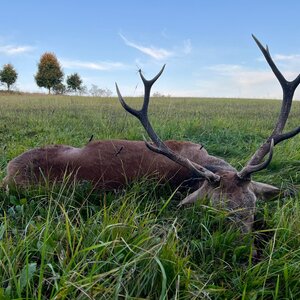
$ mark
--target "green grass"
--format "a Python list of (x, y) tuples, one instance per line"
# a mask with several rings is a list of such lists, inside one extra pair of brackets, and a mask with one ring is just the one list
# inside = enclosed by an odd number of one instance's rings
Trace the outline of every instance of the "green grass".
[[(252, 235), (242, 236), (234, 224), (228, 220), (226, 211), (211, 207), (207, 199), (190, 207), (178, 209), (179, 195), (166, 186), (144, 179), (117, 193), (96, 193), (87, 185), (67, 184), (51, 188), (40, 187), (17, 193), (0, 192), (0, 299), (300, 299), (300, 195), (267, 203), (258, 202), (257, 223)], [(27, 149), (49, 144), (60, 143), (81, 147), (86, 144), (92, 134), (97, 139), (141, 139), (144, 132), (137, 120), (125, 113), (116, 99), (27, 95), (0, 95), (1, 115), (0, 119), (1, 179), (5, 176), (7, 162)], [(153, 98), (150, 108), (150, 118), (162, 139), (188, 140), (202, 143), (209, 153), (223, 157), (237, 168), (241, 168), (258, 146), (270, 133), (279, 111), (280, 102), (268, 100)], [(276, 147), (273, 160), (268, 169), (256, 175), (254, 179), (286, 188), (300, 187), (300, 138), (296, 137)], [(292, 128), (299, 125), (300, 103), (295, 102), (287, 127)], [(259, 250), (260, 258), (254, 262), (251, 255), (253, 239)], [(129, 99), (129, 103), (136, 107), (140, 105), (141, 99)]]

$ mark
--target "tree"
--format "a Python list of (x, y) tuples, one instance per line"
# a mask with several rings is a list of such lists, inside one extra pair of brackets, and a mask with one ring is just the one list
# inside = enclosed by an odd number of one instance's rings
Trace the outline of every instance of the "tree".
[(62, 82), (64, 74), (62, 70), (59, 62), (54, 53), (46, 52), (41, 56), (40, 61), (38, 65), (38, 69), (37, 73), (35, 77), (36, 82), (39, 87), (43, 87), (48, 89), (48, 93), (50, 94), (51, 90), (51, 88), (53, 88)]
[(68, 76), (66, 81), (68, 90), (70, 90), (74, 92), (81, 91), (82, 87), (82, 80), (78, 74), (79, 73), (75, 73)]
[(15, 83), (17, 79), (18, 75), (18, 74), (12, 64), (5, 64), (0, 72), (0, 81), (5, 84), (7, 85), (7, 90), (10, 91), (10, 89), (11, 85)]
[(53, 92), (57, 95), (62, 95), (66, 93), (67, 91), (67, 89), (65, 85), (61, 82), (60, 83), (54, 86), (53, 88)]
[(166, 95), (163, 94), (159, 92), (154, 92), (152, 95), (153, 98), (162, 98), (166, 97), (170, 98), (172, 96), (170, 94)]
[(92, 85), (89, 91), (90, 94), (95, 97), (111, 97), (112, 95), (113, 94), (111, 90), (107, 88), (106, 89), (102, 89), (100, 88), (96, 85), (92, 84)]

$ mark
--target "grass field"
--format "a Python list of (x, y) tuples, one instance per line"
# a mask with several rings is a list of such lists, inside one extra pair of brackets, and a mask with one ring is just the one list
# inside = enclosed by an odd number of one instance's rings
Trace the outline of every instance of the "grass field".
[[(87, 186), (64, 185), (49, 189), (41, 187), (17, 193), (0, 191), (0, 299), (300, 299), (300, 195), (296, 193), (295, 197), (276, 200), (268, 203), (258, 202), (257, 223), (252, 235), (243, 236), (227, 218), (227, 212), (211, 207), (208, 200), (199, 201), (196, 205), (181, 209), (176, 208), (179, 198), (170, 188), (144, 179), (117, 193), (95, 193)], [(44, 145), (61, 143), (79, 147), (85, 145), (93, 133), (95, 139), (142, 139), (144, 132), (137, 120), (125, 113), (116, 98), (104, 99), (86, 97), (17, 95), (0, 95), (1, 179), (5, 176), (7, 162), (27, 149)], [(241, 168), (264, 139), (270, 134), (280, 108), (280, 101), (227, 99), (152, 98), (149, 115), (161, 138), (201, 142), (210, 153), (224, 158), (237, 168)], [(253, 179), (288, 189), (300, 187), (300, 136), (276, 146), (273, 160), (268, 169), (255, 175)], [(299, 126), (300, 102), (295, 102), (287, 125), (289, 129)], [(251, 255), (253, 238), (260, 252), (260, 259), (254, 262)], [(142, 99), (128, 99), (129, 103), (138, 108)]]

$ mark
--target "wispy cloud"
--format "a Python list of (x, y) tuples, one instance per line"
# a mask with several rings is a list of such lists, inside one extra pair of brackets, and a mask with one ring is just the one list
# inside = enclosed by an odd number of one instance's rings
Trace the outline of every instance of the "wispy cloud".
[[(273, 59), (280, 67), (284, 72), (285, 69), (290, 70), (294, 70), (298, 72), (299, 72), (300, 62), (300, 54), (276, 54), (272, 55)], [(256, 61), (264, 62), (266, 62), (265, 61), (264, 57), (260, 57), (256, 59), (258, 60)]]
[[(205, 73), (207, 77), (205, 78), (199, 78), (198, 85), (201, 89), (204, 95), (213, 95), (229, 97), (256, 97), (277, 98), (281, 98), (281, 93), (280, 86), (271, 70), (267, 69), (255, 69), (249, 68), (243, 65), (233, 64), (221, 64), (204, 67), (204, 69), (211, 72), (209, 74)], [(289, 72), (284, 75), (291, 76), (295, 76), (294, 72)]]
[(0, 53), (6, 55), (15, 55), (22, 54), (30, 52), (34, 50), (34, 47), (25, 45), (23, 46), (7, 45), (3, 45), (5, 46), (0, 46)]
[(166, 59), (174, 55), (175, 54), (171, 51), (162, 48), (158, 48), (151, 46), (147, 46), (149, 47), (144, 46), (128, 40), (125, 36), (120, 33), (119, 34), (120, 36), (127, 46), (129, 46), (134, 48), (151, 57), (157, 60), (161, 60)]
[[(287, 80), (292, 80), (299, 74), (300, 66), (300, 54), (288, 54), (290, 55), (282, 54), (275, 54), (274, 57), (275, 62), (277, 62), (284, 74), (283, 75), (287, 77)], [(289, 70), (289, 73), (292, 73), (292, 75), (293, 76), (289, 77), (290, 75), (285, 72), (285, 70)]]
[(243, 69), (241, 65), (225, 64), (216, 64), (218, 65), (213, 65), (205, 67), (205, 69), (215, 72), (221, 75), (226, 75), (231, 74), (235, 72)]
[[(282, 73), (287, 80), (294, 80), (299, 73), (300, 65), (300, 54), (276, 54), (272, 55), (272, 57), (275, 62)], [(267, 66), (267, 64), (264, 57), (261, 57), (257, 58), (257, 61), (263, 62), (264, 66)], [(269, 74), (272, 74), (271, 70)], [(269, 67), (268, 70), (270, 70)]]
[(300, 54), (293, 54), (289, 55), (279, 54), (275, 54), (274, 56), (274, 60), (279, 61), (295, 61), (299, 62), (300, 60)]
[[(252, 84), (258, 84), (268, 82), (276, 82), (276, 78), (270, 69), (252, 69), (248, 68), (243, 65), (223, 64), (214, 65), (204, 68), (211, 71), (216, 75), (231, 78), (240, 83), (245, 85)], [(289, 71), (283, 73), (288, 78), (286, 79), (292, 78), (297, 76), (297, 72)]]
[(207, 67), (206, 69), (211, 70), (215, 75), (226, 78), (230, 80), (240, 86), (251, 86), (257, 84), (262, 84), (268, 82), (275, 82), (276, 79), (273, 73), (269, 70), (253, 69), (248, 68), (242, 65), (224, 64), (216, 65)]
[(101, 62), (92, 62), (88, 61), (72, 60), (62, 59), (61, 62), (63, 67), (65, 68), (72, 69), (77, 69), (75, 68), (94, 70), (107, 71), (119, 69), (122, 69), (126, 67), (124, 63), (118, 62), (105, 62), (107, 61)]

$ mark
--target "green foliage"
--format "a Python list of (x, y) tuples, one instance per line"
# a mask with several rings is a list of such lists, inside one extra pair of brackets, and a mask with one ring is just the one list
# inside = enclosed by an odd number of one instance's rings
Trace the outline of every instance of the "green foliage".
[(66, 81), (68, 89), (73, 92), (77, 92), (81, 90), (82, 88), (82, 80), (77, 72), (68, 76)]
[(57, 95), (62, 95), (66, 93), (67, 91), (67, 89), (65, 85), (61, 82), (57, 84), (53, 87), (53, 92)]
[(38, 86), (41, 87), (47, 88), (50, 95), (51, 88), (53, 88), (61, 83), (63, 79), (64, 74), (62, 70), (59, 62), (56, 57), (54, 53), (45, 52), (41, 57), (38, 66), (38, 70), (36, 76), (35, 74), (35, 79)]
[[(0, 191), (0, 299), (300, 299), (300, 293), (300, 199), (299, 194), (267, 203), (258, 202), (254, 232), (250, 235), (242, 235), (230, 218), (227, 211), (212, 207), (208, 199), (204, 199), (195, 205), (181, 209), (175, 208), (182, 196), (165, 186), (146, 180), (134, 183), (117, 193), (96, 192), (87, 184), (64, 183), (60, 186), (48, 187), (37, 186), (25, 191)], [(122, 138), (141, 139), (144, 133), (138, 121), (126, 114), (116, 99), (83, 97), (51, 96), (51, 101), (45, 101), (46, 96), (0, 95), (1, 114), (0, 127), (1, 178), (5, 177), (5, 168), (9, 160), (30, 148), (55, 143), (62, 143), (80, 147), (86, 144), (92, 134), (98, 139)], [(203, 143), (209, 153), (221, 156), (240, 169), (255, 150), (269, 134), (277, 116), (280, 105), (280, 101), (165, 98), (154, 98), (148, 110), (154, 126), (163, 139), (177, 139)], [(273, 160), (267, 170), (255, 175), (254, 179), (286, 188), (300, 188), (300, 138), (298, 136), (275, 147)], [(295, 101), (286, 130), (299, 126), (300, 103)], [(140, 107), (142, 99), (127, 99), (131, 106)], [(259, 255), (255, 262), (251, 256), (253, 241)]]
[(0, 81), (5, 84), (7, 85), (7, 90), (10, 91), (10, 87), (16, 82), (18, 75), (17, 71), (15, 69), (12, 64), (5, 64), (2, 70), (0, 70)]

